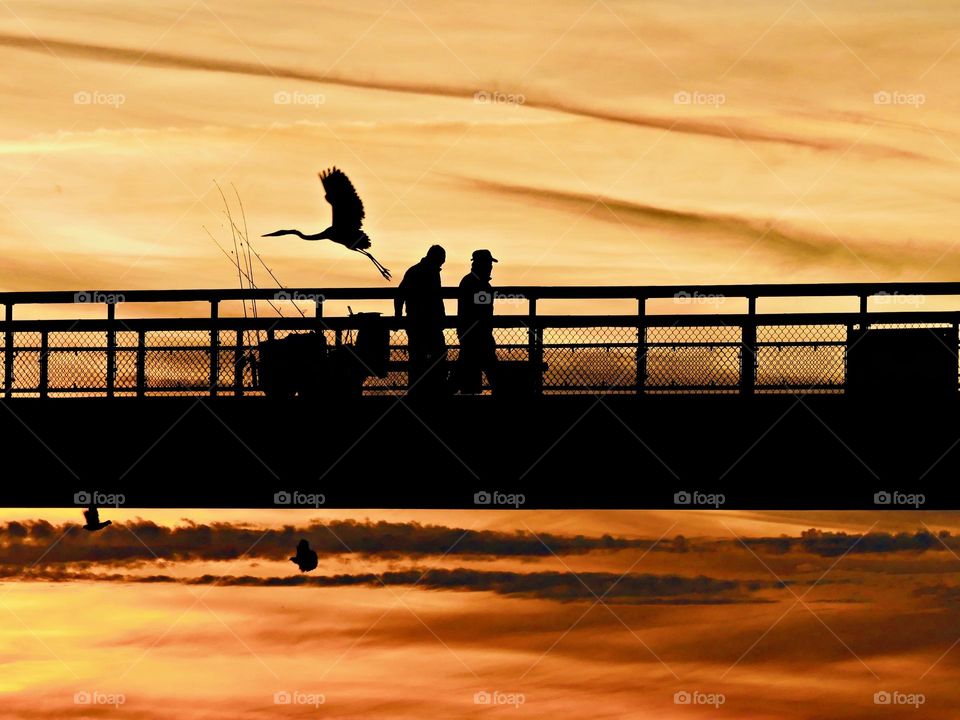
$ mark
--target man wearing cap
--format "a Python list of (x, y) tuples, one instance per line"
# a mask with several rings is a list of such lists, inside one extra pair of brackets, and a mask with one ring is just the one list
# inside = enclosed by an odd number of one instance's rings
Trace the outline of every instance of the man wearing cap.
[(455, 389), (464, 394), (476, 394), (482, 391), (482, 373), (486, 373), (488, 381), (493, 385), (497, 361), (493, 333), (493, 309), (494, 295), (491, 285), (492, 265), (497, 262), (489, 250), (481, 249), (473, 252), (471, 270), (459, 283), (457, 329), (460, 348), (454, 379)]

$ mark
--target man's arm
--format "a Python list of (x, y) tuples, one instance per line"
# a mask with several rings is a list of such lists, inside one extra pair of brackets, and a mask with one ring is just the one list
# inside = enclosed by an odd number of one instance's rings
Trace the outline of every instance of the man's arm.
[(406, 291), (409, 285), (408, 281), (409, 273), (409, 269), (401, 281), (398, 286), (398, 293), (394, 300), (394, 309), (396, 317), (402, 317)]

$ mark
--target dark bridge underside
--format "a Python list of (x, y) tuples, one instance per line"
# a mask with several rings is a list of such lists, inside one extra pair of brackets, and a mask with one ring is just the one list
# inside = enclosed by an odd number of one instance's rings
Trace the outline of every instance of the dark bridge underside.
[(483, 490), (524, 494), (524, 507), (685, 507), (673, 504), (676, 492), (724, 493), (725, 507), (914, 509), (873, 504), (875, 492), (923, 493), (926, 509), (960, 507), (960, 423), (956, 397), (932, 401), (908, 397), (862, 402), (848, 396), (562, 396), (513, 401), (488, 397), (454, 397), (434, 406), (419, 406), (404, 398), (372, 397), (339, 405), (298, 399), (218, 398), (13, 399), (0, 402), (5, 465), (4, 503), (15, 506), (72, 505), (74, 493), (82, 490), (124, 494), (129, 507), (270, 507), (280, 490), (324, 494), (326, 507), (476, 507), (473, 494)]

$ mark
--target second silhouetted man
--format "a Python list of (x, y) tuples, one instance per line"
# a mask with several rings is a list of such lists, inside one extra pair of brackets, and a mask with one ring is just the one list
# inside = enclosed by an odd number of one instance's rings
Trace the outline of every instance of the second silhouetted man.
[(488, 381), (493, 386), (496, 382), (496, 347), (493, 332), (493, 309), (494, 295), (491, 284), (493, 264), (498, 262), (487, 249), (473, 251), (471, 270), (460, 282), (458, 292), (457, 332), (460, 344), (459, 354), (454, 375), (455, 389), (465, 394), (476, 394), (482, 391), (482, 373), (486, 373)]

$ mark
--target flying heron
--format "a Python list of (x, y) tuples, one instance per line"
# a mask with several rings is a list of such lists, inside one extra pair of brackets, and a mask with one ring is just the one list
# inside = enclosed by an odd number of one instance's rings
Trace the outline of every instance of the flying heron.
[(297, 230), (278, 230), (262, 236), (271, 237), (286, 235), (296, 235), (305, 240), (330, 240), (362, 254), (368, 257), (385, 279), (391, 280), (390, 271), (379, 262), (368, 250), (371, 246), (371, 239), (360, 229), (365, 215), (362, 202), (349, 178), (337, 167), (318, 173), (325, 192), (325, 198), (332, 208), (332, 225), (318, 234), (309, 235)]

